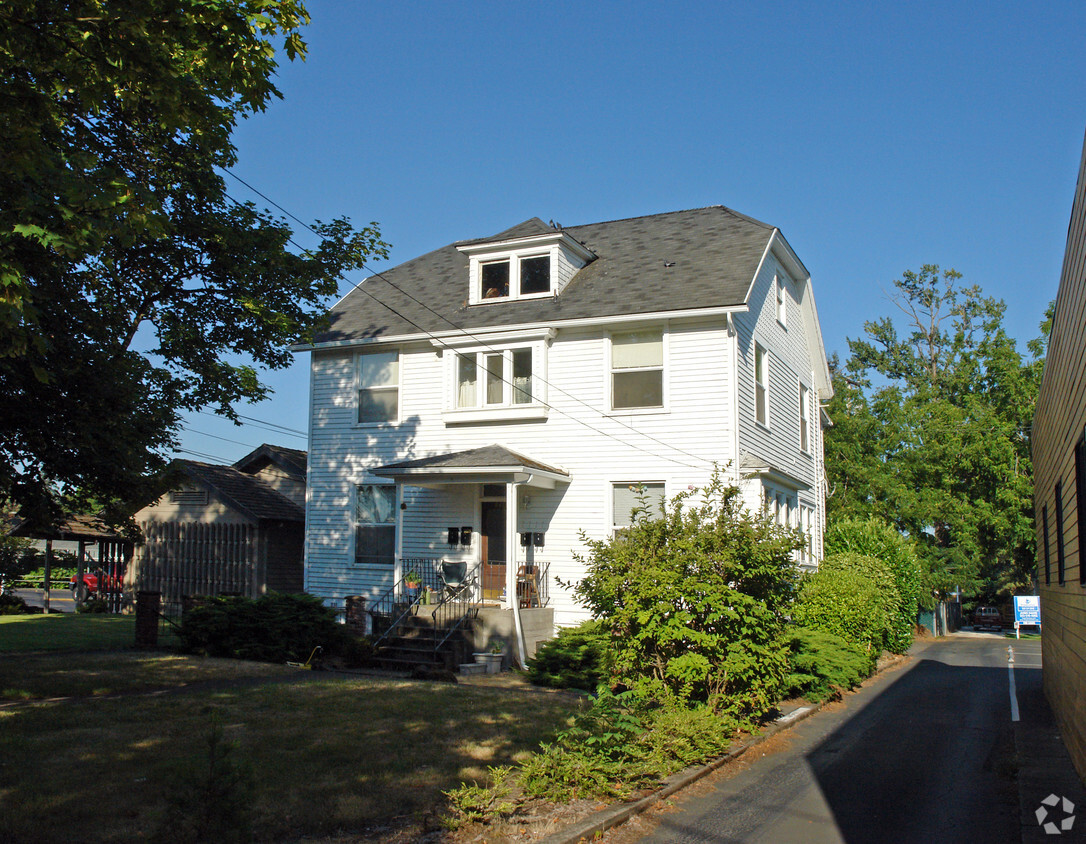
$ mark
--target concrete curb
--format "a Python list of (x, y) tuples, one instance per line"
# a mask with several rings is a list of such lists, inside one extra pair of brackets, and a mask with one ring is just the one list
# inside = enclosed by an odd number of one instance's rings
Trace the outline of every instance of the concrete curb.
[[(751, 737), (722, 756), (706, 764), (685, 769), (665, 779), (662, 786), (650, 794), (636, 801), (606, 808), (595, 813), (588, 818), (540, 840), (539, 844), (582, 844), (593, 840), (607, 830), (619, 826), (635, 816), (644, 812), (655, 804), (744, 755), (748, 751), (784, 730), (789, 729), (820, 711), (826, 706), (825, 702), (797, 709), (772, 722), (761, 734)], [(883, 664), (881, 659), (874, 672), (865, 682), (876, 678), (892, 665), (897, 665), (899, 660), (889, 660)]]

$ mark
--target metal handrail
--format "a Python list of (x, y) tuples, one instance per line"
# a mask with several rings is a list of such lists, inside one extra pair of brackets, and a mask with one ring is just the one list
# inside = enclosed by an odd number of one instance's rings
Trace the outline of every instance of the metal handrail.
[[(447, 594), (445, 583), (440, 572), (440, 559), (420, 558), (405, 558), (400, 562), (405, 574), (366, 609), (372, 616), (383, 616), (391, 618), (389, 625), (374, 642), (375, 647), (391, 636), (407, 616), (416, 615), (426, 599), (436, 594), (440, 597), (431, 614), (436, 627), (440, 622), (442, 629), (452, 620), (445, 636), (435, 645), (438, 649), (460, 627), (473, 608), (482, 604), (478, 596), (479, 573), (480, 569), (478, 564), (469, 569), (465, 577), (465, 583), (473, 584), (469, 590), (461, 590), (452, 595)], [(408, 583), (418, 584), (412, 588), (408, 588)], [(465, 593), (471, 597), (465, 600)]]
[[(481, 564), (477, 564), (467, 569), (460, 587), (452, 588), (452, 594), (448, 594), (448, 588), (442, 595), (442, 600), (431, 614), (436, 629), (445, 629), (446, 633), (440, 640), (435, 642), (435, 650), (439, 650), (464, 623), (467, 618), (477, 615), (478, 609), (481, 605)], [(449, 619), (453, 619), (452, 624), (448, 623)]]

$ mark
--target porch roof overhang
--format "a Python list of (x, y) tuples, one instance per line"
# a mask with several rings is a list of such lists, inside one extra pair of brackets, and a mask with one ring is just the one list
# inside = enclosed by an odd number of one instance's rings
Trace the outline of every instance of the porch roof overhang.
[(768, 461), (749, 455), (743, 455), (740, 462), (741, 474), (746, 477), (754, 477), (796, 490), (806, 490), (811, 488), (811, 484), (772, 465)]
[(480, 448), (438, 455), (386, 465), (371, 470), (371, 474), (415, 486), (440, 487), (455, 484), (490, 483), (512, 483), (538, 488), (553, 489), (559, 483), (568, 483), (570, 479), (567, 471), (530, 458), (499, 445), (491, 445)]

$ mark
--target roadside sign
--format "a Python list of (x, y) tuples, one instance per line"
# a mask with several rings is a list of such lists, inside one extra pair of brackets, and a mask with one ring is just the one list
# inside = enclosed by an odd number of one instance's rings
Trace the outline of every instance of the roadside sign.
[(1040, 601), (1040, 596), (1014, 596), (1014, 624), (1017, 634), (1021, 625), (1041, 626)]

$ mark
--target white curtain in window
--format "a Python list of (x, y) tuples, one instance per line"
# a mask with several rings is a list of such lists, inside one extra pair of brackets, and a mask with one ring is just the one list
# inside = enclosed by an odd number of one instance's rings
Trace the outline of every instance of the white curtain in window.
[(357, 496), (356, 522), (367, 524), (395, 524), (395, 486), (377, 485), (359, 485)]

